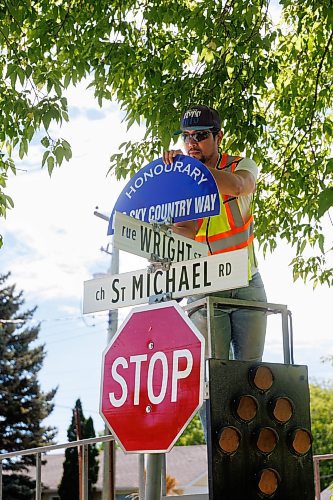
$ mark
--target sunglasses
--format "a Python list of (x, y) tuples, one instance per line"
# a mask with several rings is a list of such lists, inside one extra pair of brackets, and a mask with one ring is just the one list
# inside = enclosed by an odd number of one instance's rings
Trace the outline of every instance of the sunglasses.
[(191, 141), (197, 143), (207, 139), (210, 135), (212, 132), (209, 130), (205, 130), (201, 131), (198, 131), (191, 134), (189, 133), (182, 133), (182, 139), (184, 143), (188, 143)]

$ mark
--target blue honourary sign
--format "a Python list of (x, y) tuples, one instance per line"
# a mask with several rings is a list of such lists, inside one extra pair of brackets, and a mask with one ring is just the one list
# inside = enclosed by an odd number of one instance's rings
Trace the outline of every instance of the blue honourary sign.
[(174, 162), (170, 165), (164, 164), (163, 159), (159, 158), (140, 169), (129, 181), (119, 196), (111, 214), (108, 231), (109, 236), (114, 233), (114, 216), (117, 211), (146, 222), (161, 222), (171, 218), (175, 222), (198, 219), (198, 218), (216, 215), (220, 213), (220, 200), (217, 185), (209, 169), (199, 161), (188, 156), (179, 155), (174, 158)]

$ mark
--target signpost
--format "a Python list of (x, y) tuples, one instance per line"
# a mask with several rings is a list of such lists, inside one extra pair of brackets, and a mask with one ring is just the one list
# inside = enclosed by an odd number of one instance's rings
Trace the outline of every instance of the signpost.
[(132, 311), (116, 333), (103, 355), (100, 414), (125, 451), (130, 452), (161, 453), (169, 451), (184, 429), (202, 404), (203, 394), (204, 341), (201, 334), (176, 302), (171, 302), (141, 307)]
[(207, 255), (207, 245), (176, 234), (166, 227), (146, 223), (116, 211), (115, 217), (114, 238), (114, 245), (118, 248), (144, 258), (155, 260), (166, 260), (175, 262), (199, 258)]
[(248, 252), (246, 248), (207, 257), (207, 246), (175, 234), (166, 224), (212, 216), (220, 214), (220, 196), (214, 177), (208, 168), (199, 161), (179, 154), (169, 166), (160, 158), (140, 169), (129, 181), (118, 198), (110, 216), (108, 234), (114, 236), (114, 245), (121, 249), (149, 259), (152, 263), (148, 269), (116, 275), (111, 274), (84, 282), (83, 313), (90, 313), (150, 302), (156, 303), (132, 311), (110, 342), (103, 355), (100, 414), (124, 451), (148, 453), (146, 500), (160, 499), (161, 453), (169, 451), (201, 405), (203, 397), (204, 339), (177, 302), (164, 300), (237, 288), (248, 285)]
[(115, 275), (109, 274), (99, 278), (85, 281), (84, 286), (83, 313), (89, 313), (115, 309), (121, 307), (147, 303), (152, 295), (171, 294), (173, 299), (182, 298), (193, 294), (210, 293), (220, 290), (231, 289), (248, 285), (247, 270), (248, 266), (247, 249), (241, 249), (231, 252), (214, 255), (184, 262), (173, 263), (168, 270), (159, 269), (152, 273), (145, 269), (137, 271)]

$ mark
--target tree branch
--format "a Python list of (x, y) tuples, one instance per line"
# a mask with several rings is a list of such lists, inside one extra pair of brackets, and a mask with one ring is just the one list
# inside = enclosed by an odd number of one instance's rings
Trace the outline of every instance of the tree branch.
[(324, 51), (320, 60), (317, 72), (316, 79), (314, 98), (313, 110), (311, 115), (310, 122), (308, 130), (309, 134), (310, 144), (312, 144), (312, 129), (316, 110), (316, 106), (318, 98), (319, 81), (325, 59), (329, 49), (330, 44), (333, 38), (333, 31), (332, 29), (330, 36), (324, 49)]

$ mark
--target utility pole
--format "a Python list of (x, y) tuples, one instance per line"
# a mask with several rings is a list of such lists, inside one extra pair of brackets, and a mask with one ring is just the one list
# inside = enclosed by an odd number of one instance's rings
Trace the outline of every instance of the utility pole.
[[(115, 469), (116, 465), (115, 454), (115, 441), (110, 441), (105, 443), (104, 444), (104, 460), (103, 483), (103, 491), (102, 500), (115, 500)], [(107, 339), (107, 346), (118, 329), (118, 310), (109, 310), (108, 316)], [(109, 273), (114, 274), (119, 274), (119, 250), (112, 245), (111, 258)], [(106, 434), (109, 433), (109, 429), (105, 427)]]
[[(116, 464), (115, 457), (115, 441), (104, 442), (104, 448), (103, 452), (104, 456), (103, 469), (103, 483), (102, 500), (115, 500), (115, 468)], [(110, 264), (108, 269), (108, 273), (113, 274), (119, 274), (119, 252), (118, 248), (115, 248), (113, 241), (109, 252), (109, 243), (106, 248), (101, 247), (101, 251), (111, 255)], [(107, 346), (118, 329), (118, 310), (109, 310), (108, 316), (107, 335)], [(109, 217), (97, 211), (99, 207), (97, 207), (93, 214), (104, 220), (109, 221)], [(105, 425), (105, 434), (109, 434), (109, 430)]]

